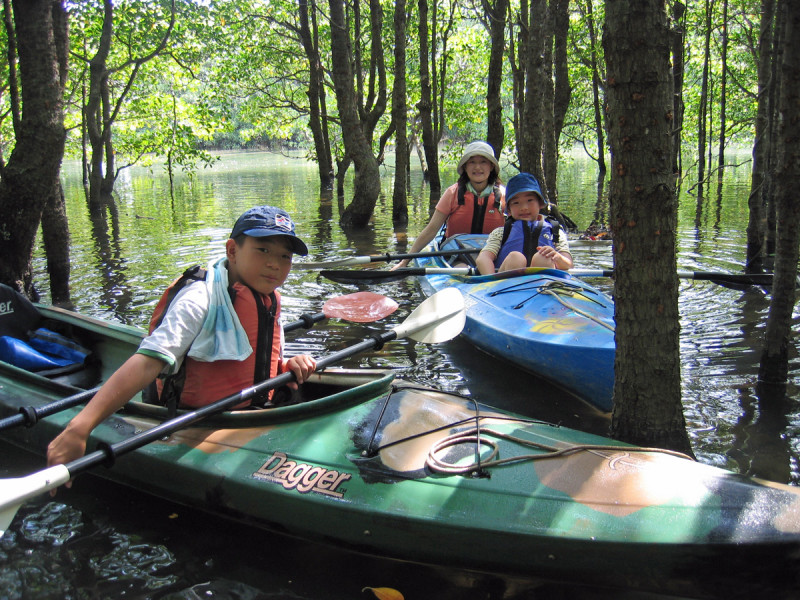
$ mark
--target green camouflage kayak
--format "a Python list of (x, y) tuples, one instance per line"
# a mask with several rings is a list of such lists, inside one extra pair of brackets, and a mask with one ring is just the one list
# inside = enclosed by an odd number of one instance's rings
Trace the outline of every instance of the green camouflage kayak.
[[(289, 403), (274, 408), (231, 412), (209, 419), (120, 457), (113, 468), (96, 470), (97, 475), (255, 526), (374, 555), (511, 576), (550, 578), (703, 597), (728, 592), (798, 589), (800, 566), (800, 489), (751, 479), (662, 451), (643, 449), (494, 409), (470, 399), (398, 381), (390, 371), (333, 370), (315, 375)], [(101, 379), (135, 350), (142, 333), (138, 330), (53, 309), (42, 309), (46, 316), (71, 325), (73, 332), (102, 358)], [(72, 394), (75, 389), (0, 362), (0, 418)], [(165, 408), (133, 401), (96, 430), (93, 442), (116, 443), (167, 418)], [(47, 444), (79, 410), (78, 406), (47, 417), (31, 428), (7, 428), (0, 436), (16, 445), (43, 454)]]

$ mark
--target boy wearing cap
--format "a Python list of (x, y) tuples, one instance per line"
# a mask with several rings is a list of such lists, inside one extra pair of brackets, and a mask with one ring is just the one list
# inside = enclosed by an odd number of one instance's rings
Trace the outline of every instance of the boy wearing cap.
[(507, 198), (506, 205), (509, 216), (504, 226), (496, 229), (488, 236), (487, 241), (475, 262), (481, 275), (529, 267), (545, 267), (566, 270), (574, 267), (566, 235), (559, 231), (558, 223), (544, 218), (539, 211), (547, 204), (541, 193), (539, 184), (535, 177), (528, 173), (520, 173), (510, 179), (506, 189)]
[[(490, 145), (486, 142), (476, 141), (467, 146), (457, 166), (459, 180), (445, 191), (437, 204), (429, 222), (416, 239), (408, 252), (415, 253), (422, 251), (433, 239), (446, 222), (446, 237), (466, 233), (489, 233), (504, 223), (504, 191), (499, 182), (499, 164)], [(392, 268), (392, 270), (407, 266), (409, 260), (405, 259)]]
[(307, 247), (295, 234), (294, 224), (286, 211), (270, 206), (259, 206), (246, 211), (237, 221), (225, 246), (226, 256), (209, 262), (205, 279), (186, 284), (165, 306), (164, 296), (154, 312), (165, 311), (158, 316), (158, 323), (143, 340), (138, 350), (108, 379), (95, 396), (48, 447), (48, 465), (66, 463), (83, 455), (90, 432), (159, 376), (171, 377), (185, 368), (180, 398), (181, 405), (193, 407), (206, 405), (288, 370), (295, 374), (297, 382), (289, 385), (294, 388), (315, 371), (316, 363), (310, 355), (299, 355), (284, 361), (282, 355), (282, 327), (280, 321), (280, 296), (276, 289), (285, 282), (291, 268), (293, 254), (307, 255)]

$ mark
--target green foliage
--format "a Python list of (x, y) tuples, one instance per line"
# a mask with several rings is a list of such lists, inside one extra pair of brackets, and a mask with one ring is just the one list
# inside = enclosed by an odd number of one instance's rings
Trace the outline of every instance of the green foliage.
[[(110, 93), (113, 104), (126, 95), (114, 117), (113, 141), (119, 165), (151, 161), (170, 153), (174, 162), (190, 170), (211, 160), (209, 149), (266, 146), (274, 148), (313, 148), (308, 125), (308, 63), (299, 38), (299, 12), (297, 0), (175, 0), (177, 16), (166, 51), (140, 68), (130, 84), (135, 59), (155, 47), (168, 26), (171, 6), (170, 0), (117, 0), (114, 4), (114, 35), (108, 60)], [(482, 5), (474, 0), (444, 0), (428, 5), (438, 13), (437, 63), (446, 65), (445, 79), (436, 83), (444, 88), (444, 155), (457, 154), (463, 144), (486, 136), (486, 89), (490, 42)], [(728, 17), (728, 67), (726, 140), (729, 145), (752, 144), (757, 85), (756, 67), (760, 4), (758, 0), (730, 0)], [(603, 4), (600, 0), (575, 0), (571, 5), (568, 56), (572, 96), (561, 141), (564, 148), (579, 144), (596, 153), (588, 20), (590, 6), (597, 39), (594, 46), (602, 78), (603, 62), (601, 43)], [(102, 29), (103, 3), (99, 0), (68, 1), (71, 43), (70, 67), (66, 98), (67, 154), (82, 155), (82, 109), (88, 84), (89, 62), (97, 50)], [(685, 121), (682, 135), (685, 153), (695, 153), (705, 28), (705, 1), (687, 2), (685, 57)], [(719, 124), (718, 103), (721, 78), (721, 0), (714, 0), (711, 4), (712, 41), (710, 66), (711, 145), (717, 148)], [(408, 20), (407, 88), (410, 124), (414, 126), (414, 106), (420, 100), (417, 2), (407, 4)], [(13, 147), (14, 137), (9, 110), (8, 63), (0, 64), (0, 151), (5, 158)], [(330, 35), (326, 2), (308, 1), (319, 26), (319, 46), (323, 68), (330, 70)], [(394, 2), (383, 0), (383, 42), (389, 90), (392, 84)], [(511, 65), (506, 58), (502, 86), (506, 134), (505, 156), (513, 156)], [(360, 0), (362, 31), (354, 46), (360, 51), (365, 98), (369, 74), (370, 42), (367, 30), (368, 2)], [(332, 143), (341, 152), (335, 93), (329, 78), (326, 82), (326, 99)], [(389, 125), (388, 109), (377, 126), (374, 144)], [(518, 15), (520, 2), (511, 2), (511, 15)], [(509, 17), (509, 36), (518, 30)], [(0, 43), (6, 48), (5, 30), (0, 30)], [(452, 29), (447, 29), (451, 10), (455, 16)], [(348, 9), (352, 24), (353, 4)]]

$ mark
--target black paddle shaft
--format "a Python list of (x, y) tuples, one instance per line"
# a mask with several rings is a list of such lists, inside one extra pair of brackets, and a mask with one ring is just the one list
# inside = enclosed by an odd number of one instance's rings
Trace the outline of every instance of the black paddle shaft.
[(22, 425), (31, 427), (37, 423), (40, 419), (67, 409), (84, 403), (91, 399), (100, 388), (100, 386), (84, 391), (40, 407), (32, 406), (19, 407), (19, 414), (0, 419), (0, 431)]
[[(251, 398), (257, 394), (290, 383), (296, 379), (294, 373), (289, 371), (213, 403), (171, 419), (122, 441), (112, 444), (100, 443), (97, 450), (65, 465), (72, 477), (99, 464), (113, 465), (117, 457), (156, 441), (207, 417), (227, 410)], [(366, 339), (356, 344), (317, 360), (315, 371), (319, 371), (334, 363), (364, 351), (382, 347), (385, 343), (396, 339), (397, 335), (395, 329)]]
[(460, 248), (457, 250), (446, 250), (430, 251), (415, 253), (396, 254), (372, 255), (369, 257), (371, 262), (377, 262), (381, 261), (390, 262), (396, 260), (419, 258), (438, 256), (445, 256), (461, 254), (477, 253), (481, 252), (481, 248)]

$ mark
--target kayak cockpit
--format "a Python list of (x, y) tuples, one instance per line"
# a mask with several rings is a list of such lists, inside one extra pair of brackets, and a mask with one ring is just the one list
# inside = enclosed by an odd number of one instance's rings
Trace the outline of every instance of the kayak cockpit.
[[(250, 408), (226, 412), (203, 420), (203, 427), (249, 427), (306, 418), (338, 410), (366, 402), (382, 395), (390, 393), (395, 376), (393, 371), (384, 369), (331, 369), (313, 374), (293, 395), (290, 401), (261, 408)], [(148, 417), (166, 421), (170, 416), (167, 407), (136, 401), (128, 403), (122, 411), (126, 414)], [(178, 410), (178, 415), (186, 411)]]

